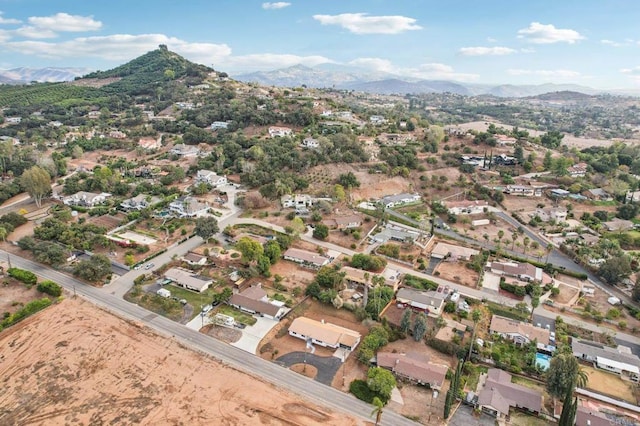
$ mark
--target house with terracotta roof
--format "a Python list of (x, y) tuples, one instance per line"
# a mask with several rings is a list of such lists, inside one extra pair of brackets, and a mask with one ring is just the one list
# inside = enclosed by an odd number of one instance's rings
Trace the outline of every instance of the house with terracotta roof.
[(535, 340), (539, 346), (548, 346), (550, 342), (550, 334), (549, 330), (535, 326), (531, 324), (518, 321), (497, 315), (493, 315), (489, 329), (490, 333), (499, 335), (506, 339), (513, 341), (517, 345), (521, 346)]
[(352, 351), (356, 348), (360, 341), (361, 337), (359, 332), (323, 321), (318, 321), (304, 317), (297, 317), (291, 324), (289, 328), (289, 335), (306, 341), (310, 339), (313, 344), (336, 349), (340, 348)]
[(515, 408), (527, 411), (536, 414), (540, 413), (543, 401), (542, 394), (538, 391), (532, 389), (512, 382), (512, 375), (500, 369), (490, 368), (486, 374), (480, 375), (479, 384), (482, 388), (478, 395), (477, 405), (483, 412), (488, 414), (497, 418), (503, 418), (508, 416), (510, 409)]
[(405, 353), (378, 352), (376, 356), (376, 362), (377, 366), (387, 369), (393, 372), (396, 377), (407, 380), (411, 382), (426, 386), (435, 390), (440, 390), (446, 378), (448, 366), (440, 364), (434, 364), (430, 362), (429, 355), (424, 353), (411, 352)]

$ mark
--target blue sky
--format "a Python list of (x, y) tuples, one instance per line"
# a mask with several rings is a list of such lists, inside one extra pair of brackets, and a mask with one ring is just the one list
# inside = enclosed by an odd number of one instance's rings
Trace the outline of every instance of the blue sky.
[(240, 0), (0, 0), (0, 68), (62, 66), (107, 69), (136, 57), (162, 44), (192, 60), (232, 74), (275, 69), (300, 64), (311, 66), (326, 63), (353, 66), (417, 78), (440, 79), (492, 84), (576, 83), (599, 88), (624, 88), (640, 86), (640, 0), (368, 0), (292, 0), (283, 2)]

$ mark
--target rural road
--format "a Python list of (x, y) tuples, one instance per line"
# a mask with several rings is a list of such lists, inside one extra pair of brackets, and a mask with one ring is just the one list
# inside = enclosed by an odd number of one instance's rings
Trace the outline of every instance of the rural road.
[[(273, 363), (200, 333), (128, 302), (99, 288), (92, 287), (67, 275), (31, 261), (0, 250), (0, 256), (4, 259), (10, 258), (12, 266), (32, 271), (42, 278), (52, 280), (58, 283), (71, 293), (75, 293), (100, 307), (121, 317), (132, 320), (150, 327), (160, 334), (170, 338), (174, 338), (188, 347), (210, 355), (226, 364), (251, 375), (260, 377), (277, 386), (305, 398), (310, 402), (352, 415), (367, 421), (372, 421), (371, 414), (372, 406), (350, 395), (325, 385)], [(382, 424), (395, 425), (416, 425), (413, 421), (388, 410), (383, 413)]]

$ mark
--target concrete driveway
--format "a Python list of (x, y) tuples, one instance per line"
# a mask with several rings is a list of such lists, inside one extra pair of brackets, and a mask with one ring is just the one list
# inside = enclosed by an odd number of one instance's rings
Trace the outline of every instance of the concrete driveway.
[(249, 353), (256, 354), (260, 342), (265, 335), (274, 327), (278, 324), (278, 321), (262, 317), (253, 317), (257, 319), (257, 321), (254, 325), (248, 326), (242, 330), (242, 337), (237, 342), (230, 344)]
[(276, 359), (276, 363), (288, 368), (296, 364), (300, 364), (304, 363), (306, 358), (306, 364), (314, 366), (317, 370), (317, 376), (313, 379), (330, 387), (336, 373), (342, 364), (342, 360), (334, 356), (322, 357), (314, 354), (302, 352), (291, 352)]

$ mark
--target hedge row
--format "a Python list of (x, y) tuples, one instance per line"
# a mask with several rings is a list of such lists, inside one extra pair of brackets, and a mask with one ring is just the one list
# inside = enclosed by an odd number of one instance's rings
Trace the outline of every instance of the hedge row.
[(62, 295), (62, 287), (56, 283), (49, 280), (47, 280), (42, 282), (37, 285), (37, 290), (43, 293), (45, 293), (55, 297), (58, 297)]
[(362, 380), (355, 380), (350, 383), (349, 389), (350, 393), (351, 393), (359, 399), (366, 402), (370, 404), (373, 402), (374, 397), (378, 397), (385, 405), (388, 401), (388, 399), (370, 389), (366, 381)]
[(52, 303), (50, 299), (46, 298), (41, 299), (32, 301), (28, 303), (22, 308), (1, 321), (0, 324), (0, 331), (1, 331), (10, 326), (15, 324), (25, 318), (51, 305)]
[(500, 289), (504, 290), (517, 296), (522, 297), (526, 294), (526, 290), (525, 287), (520, 286), (508, 283), (501, 281), (500, 284)]
[(35, 285), (37, 282), (37, 276), (33, 273), (29, 271), (17, 268), (9, 268), (7, 271), (8, 275), (28, 285)]

